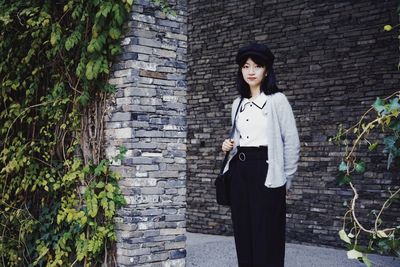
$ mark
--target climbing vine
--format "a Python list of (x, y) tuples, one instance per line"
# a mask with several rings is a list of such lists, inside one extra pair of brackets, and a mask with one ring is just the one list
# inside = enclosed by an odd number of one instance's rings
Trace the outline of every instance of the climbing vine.
[[(345, 185), (349, 185), (353, 193), (353, 196), (343, 220), (343, 226), (339, 233), (340, 238), (348, 245), (349, 250), (347, 254), (349, 259), (357, 259), (363, 262), (368, 266), (372, 266), (372, 262), (368, 258), (366, 253), (371, 252), (378, 252), (386, 254), (393, 254), (400, 258), (400, 226), (393, 222), (384, 222), (383, 217), (384, 212), (388, 210), (393, 202), (399, 198), (400, 194), (400, 188), (388, 188), (388, 197), (381, 206), (380, 209), (372, 211), (373, 219), (373, 223), (367, 226), (365, 222), (363, 223), (358, 213), (359, 206), (357, 202), (359, 195), (357, 188), (353, 181), (353, 177), (357, 175), (362, 175), (366, 170), (368, 166), (357, 154), (357, 150), (365, 144), (370, 152), (378, 149), (379, 141), (373, 141), (378, 135), (374, 134), (374, 130), (380, 130), (384, 132), (385, 136), (383, 140), (383, 151), (387, 158), (387, 168), (396, 167), (400, 167), (400, 91), (397, 92), (385, 99), (377, 98), (373, 105), (361, 118), (356, 124), (345, 130), (341, 127), (334, 141), (345, 144), (346, 150), (343, 161), (339, 164), (340, 178), (340, 184)], [(367, 235), (369, 240), (368, 246), (361, 246), (359, 240), (362, 235)]]
[[(357, 187), (353, 180), (354, 177), (363, 175), (368, 168), (367, 162), (361, 157), (367, 155), (364, 153), (359, 153), (359, 149), (364, 148), (371, 152), (379, 150), (387, 157), (387, 170), (400, 167), (400, 91), (396, 91), (385, 99), (377, 98), (370, 109), (363, 114), (357, 123), (346, 129), (341, 125), (337, 134), (332, 140), (337, 144), (344, 145), (345, 149), (343, 160), (339, 166), (340, 176), (339, 183), (350, 187), (353, 193), (353, 197), (348, 205), (348, 209), (344, 216), (342, 229), (338, 232), (340, 237), (347, 245), (348, 249), (347, 255), (349, 259), (355, 259), (361, 261), (368, 267), (373, 266), (373, 262), (367, 257), (367, 253), (376, 252), (388, 255), (394, 255), (400, 258), (400, 225), (396, 222), (392, 222), (384, 221), (384, 215), (400, 197), (400, 187), (387, 187), (387, 193), (388, 197), (382, 202), (380, 208), (371, 211), (372, 218), (372, 222), (367, 223), (365, 218), (361, 218), (359, 213), (360, 205), (358, 204), (359, 194)], [(384, 31), (391, 31), (399, 26), (384, 25)], [(368, 240), (367, 245), (361, 245), (360, 239), (364, 237)], [(400, 3), (397, 11), (400, 15)], [(398, 67), (400, 70), (400, 62)]]
[[(108, 83), (112, 61), (121, 52), (120, 39), (126, 21), (134, 0), (18, 0), (12, 1), (0, 0), (0, 159), (0, 266), (93, 266), (115, 262), (113, 247), (116, 239), (113, 220), (116, 212), (125, 202), (118, 184), (119, 175), (109, 170), (111, 160), (122, 160), (125, 148), (120, 148), (120, 153), (113, 159), (105, 159), (101, 147), (103, 143), (103, 122), (108, 99), (117, 89)], [(165, 13), (172, 13), (165, 1), (153, 1), (162, 6)]]
[[(384, 214), (394, 205), (398, 204), (400, 197), (400, 186), (387, 187), (387, 197), (381, 204), (380, 208), (371, 211), (372, 221), (366, 222), (365, 218), (360, 218), (359, 210), (360, 206), (358, 200), (360, 196), (356, 185), (352, 178), (362, 176), (368, 168), (367, 161), (362, 159), (368, 154), (358, 152), (362, 148), (371, 152), (379, 150), (386, 156), (387, 166), (387, 170), (394, 169), (394, 173), (398, 172), (400, 165), (400, 91), (397, 91), (384, 99), (377, 98), (370, 108), (361, 117), (357, 123), (346, 129), (341, 125), (337, 134), (332, 140), (337, 144), (344, 145), (345, 151), (342, 161), (339, 166), (340, 175), (339, 184), (349, 186), (353, 193), (353, 197), (348, 205), (348, 209), (343, 218), (343, 226), (339, 233), (340, 238), (346, 243), (348, 248), (347, 257), (350, 259), (356, 259), (362, 262), (368, 267), (373, 266), (373, 262), (367, 257), (367, 253), (379, 253), (389, 255), (394, 255), (400, 258), (400, 225), (396, 222), (389, 222), (384, 220)], [(385, 25), (383, 30), (389, 32), (400, 26)], [(362, 245), (361, 238), (367, 239), (366, 245)], [(396, 12), (400, 14), (400, 4)], [(400, 62), (398, 67), (400, 71)]]

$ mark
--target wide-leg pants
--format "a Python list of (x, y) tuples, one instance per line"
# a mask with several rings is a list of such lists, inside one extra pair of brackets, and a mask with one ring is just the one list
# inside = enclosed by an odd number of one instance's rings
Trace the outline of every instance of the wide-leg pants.
[(286, 190), (285, 185), (277, 188), (267, 188), (264, 184), (268, 168), (267, 147), (239, 147), (238, 152), (230, 164), (230, 169), (233, 173), (231, 187), (231, 210), (238, 263), (240, 267), (284, 267), (285, 243), (286, 207)]

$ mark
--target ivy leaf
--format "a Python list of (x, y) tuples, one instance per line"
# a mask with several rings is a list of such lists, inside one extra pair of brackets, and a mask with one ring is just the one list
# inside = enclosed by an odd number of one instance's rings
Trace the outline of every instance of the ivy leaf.
[(378, 242), (378, 245), (380, 249), (383, 253), (387, 253), (391, 250), (390, 243), (393, 242), (388, 239), (383, 239)]
[(50, 42), (53, 47), (55, 47), (60, 39), (61, 39), (61, 28), (59, 24), (58, 23), (52, 26), (52, 30), (50, 38)]
[(116, 93), (117, 89), (115, 85), (107, 84), (102, 88), (103, 90), (104, 91), (108, 93), (112, 93), (110, 94)]
[(109, 203), (109, 209), (111, 213), (110, 215), (112, 215), (110, 217), (114, 214), (115, 210), (115, 202), (111, 200)]
[(92, 38), (88, 45), (87, 50), (89, 53), (93, 53), (97, 51), (97, 52), (101, 52), (103, 48), (103, 44), (104, 44), (106, 40), (104, 36), (105, 35), (100, 35), (100, 36)]
[(349, 244), (351, 244), (351, 240), (350, 239), (346, 233), (344, 229), (343, 229), (339, 231), (339, 235), (340, 239)]
[(86, 66), (86, 70), (85, 74), (87, 79), (90, 80), (92, 80), (94, 78), (93, 69), (94, 62), (91, 59)]
[(68, 51), (76, 45), (80, 41), (81, 37), (81, 35), (79, 31), (74, 31), (67, 39), (65, 43), (65, 49)]
[(93, 78), (97, 78), (101, 70), (102, 64), (102, 60), (101, 58), (95, 61), (94, 62), (92, 70)]
[(339, 184), (340, 186), (349, 184), (352, 180), (352, 177), (349, 175), (345, 174), (341, 174), (339, 180)]
[(101, 62), (101, 72), (106, 73), (104, 74), (109, 74), (109, 69), (107, 60), (103, 58)]
[(384, 105), (385, 105), (384, 101), (378, 97), (372, 106), (378, 113), (382, 113), (385, 109)]
[(105, 189), (109, 192), (114, 192), (114, 190), (115, 190), (113, 185), (109, 183), (105, 186)]
[(104, 210), (106, 210), (108, 207), (108, 203), (107, 198), (102, 198), (101, 201), (101, 205)]
[(122, 49), (118, 46), (110, 46), (111, 48), (111, 55), (113, 55), (113, 56), (121, 53), (122, 51)]
[(102, 182), (100, 182), (96, 184), (96, 188), (104, 188), (105, 184), (105, 183), (101, 181)]
[(365, 170), (365, 164), (366, 166), (365, 162), (358, 162), (360, 163), (355, 163), (355, 168), (356, 172), (361, 173), (363, 173)]
[(128, 150), (127, 147), (123, 146), (121, 146), (117, 149), (119, 150), (118, 156), (117, 154), (118, 159), (123, 160), (125, 158), (125, 154), (126, 155)]
[(113, 10), (112, 8), (114, 14), (114, 18), (117, 23), (117, 25), (122, 25), (124, 20), (123, 15), (121, 13), (120, 6), (115, 4), (114, 3)]
[(400, 154), (400, 149), (396, 147), (396, 143), (398, 139), (396, 136), (388, 136), (384, 138), (384, 143), (385, 147), (383, 151), (384, 153), (388, 154), (388, 158), (387, 169), (389, 169), (394, 159), (395, 160)]
[(87, 218), (88, 220), (87, 216), (83, 216), (80, 221), (81, 226), (84, 226), (87, 222)]
[(389, 111), (392, 112), (394, 111), (398, 111), (400, 108), (399, 98), (396, 97), (396, 98), (391, 99), (389, 106)]
[(78, 99), (79, 103), (83, 106), (87, 105), (88, 101), (89, 103), (90, 97), (87, 91), (84, 91), (84, 93), (78, 97)]
[(395, 146), (397, 139), (395, 136), (388, 136), (384, 138), (385, 151), (389, 151), (394, 149), (395, 147)]
[(353, 249), (349, 251), (348, 250), (347, 255), (348, 259), (358, 259), (363, 257), (363, 254), (360, 252), (354, 249)]
[(378, 144), (378, 143), (375, 142), (375, 143), (370, 144), (368, 148), (370, 150), (368, 151), (372, 151), (371, 152), (375, 150)]
[(107, 165), (105, 164), (105, 160), (103, 160), (98, 164), (100, 165), (97, 165), (94, 171), (94, 174), (97, 176), (101, 175), (102, 173), (105, 174), (107, 173)]
[(82, 170), (84, 174), (88, 174), (90, 170), (90, 169), (89, 165), (85, 165)]
[(103, 15), (104, 17), (108, 17), (107, 16), (110, 12), (112, 8), (112, 7), (111, 3), (107, 2), (103, 4), (100, 8), (100, 9), (99, 13)]
[(391, 124), (389, 125), (390, 129), (394, 130), (392, 131), (400, 132), (400, 120), (392, 120)]
[(65, 43), (65, 48), (68, 52), (74, 45), (74, 40), (72, 38), (68, 38)]
[(339, 166), (339, 171), (343, 172), (347, 172), (348, 167), (346, 163), (343, 161), (342, 161)]
[(383, 238), (387, 238), (388, 237), (386, 233), (384, 231), (381, 230), (377, 231), (377, 233), (378, 237)]
[(96, 217), (98, 210), (98, 203), (96, 197), (93, 197), (91, 200), (91, 210), (89, 210), (89, 214), (92, 218)]
[(111, 28), (109, 31), (109, 35), (112, 39), (116, 40), (120, 38), (119, 37), (121, 36), (121, 31), (119, 29), (115, 28)]
[(95, 50), (94, 46), (92, 41), (91, 41), (88, 46), (87, 49), (87, 50), (89, 53), (93, 53)]
[(368, 267), (372, 267), (373, 266), (371, 261), (368, 259), (367, 255), (363, 254), (362, 256), (362, 260), (364, 264)]

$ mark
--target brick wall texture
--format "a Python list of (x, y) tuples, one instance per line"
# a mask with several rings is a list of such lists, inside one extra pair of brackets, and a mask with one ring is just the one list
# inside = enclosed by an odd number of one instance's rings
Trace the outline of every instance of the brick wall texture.
[(168, 1), (177, 12), (177, 17), (166, 16), (149, 1), (136, 0), (128, 23), (125, 37), (122, 41), (123, 53), (115, 62), (110, 82), (117, 86), (118, 92), (105, 123), (106, 153), (110, 157), (117, 153), (117, 147), (123, 145), (129, 150), (123, 162), (115, 163), (113, 168), (122, 174), (121, 186), (128, 204), (121, 210), (116, 220), (117, 236), (117, 254), (118, 266), (171, 266), (180, 267), (185, 266), (186, 249), (185, 251), (186, 165), (186, 137), (187, 133), (186, 118), (186, 80), (187, 62), (186, 58), (187, 42), (187, 13), (185, 0)]
[[(313, 1), (309, 0), (225, 1), (188, 0), (188, 97), (187, 113), (188, 129), (187, 160), (187, 231), (218, 234), (232, 234), (232, 228), (229, 209), (216, 204), (213, 184), (223, 157), (219, 147), (228, 134), (230, 125), (230, 109), (233, 99), (238, 96), (235, 84), (237, 67), (234, 62), (236, 51), (241, 45), (256, 41), (268, 44), (276, 56), (275, 71), (279, 84), (291, 103), (296, 119), (301, 141), (301, 155), (297, 177), (294, 181), (292, 195), (288, 197), (287, 230), (287, 241), (337, 246), (341, 243), (337, 235), (346, 209), (345, 205), (351, 196), (350, 188), (337, 186), (338, 169), (343, 149), (330, 143), (328, 139), (336, 133), (339, 123), (349, 126), (366, 111), (377, 97), (387, 96), (399, 89), (398, 54), (397, 33), (382, 31), (385, 24), (397, 25), (396, 0), (370, 1)], [(399, 170), (385, 171), (386, 161), (378, 152), (367, 157), (367, 171), (363, 177), (357, 177), (354, 182), (360, 189), (359, 214), (365, 218), (370, 211), (377, 208), (387, 194), (385, 187), (399, 185)], [(398, 202), (384, 217), (386, 222), (400, 222), (400, 212)], [(364, 149), (357, 156), (367, 155)]]

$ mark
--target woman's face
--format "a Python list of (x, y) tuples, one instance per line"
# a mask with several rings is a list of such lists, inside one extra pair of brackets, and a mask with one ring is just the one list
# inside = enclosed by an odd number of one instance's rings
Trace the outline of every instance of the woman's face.
[(258, 65), (258, 64), (254, 62), (251, 58), (248, 58), (244, 65), (243, 65), (241, 70), (242, 72), (243, 77), (246, 83), (252, 88), (256, 87), (260, 87), (261, 84), (267, 73), (267, 70), (265, 66)]

